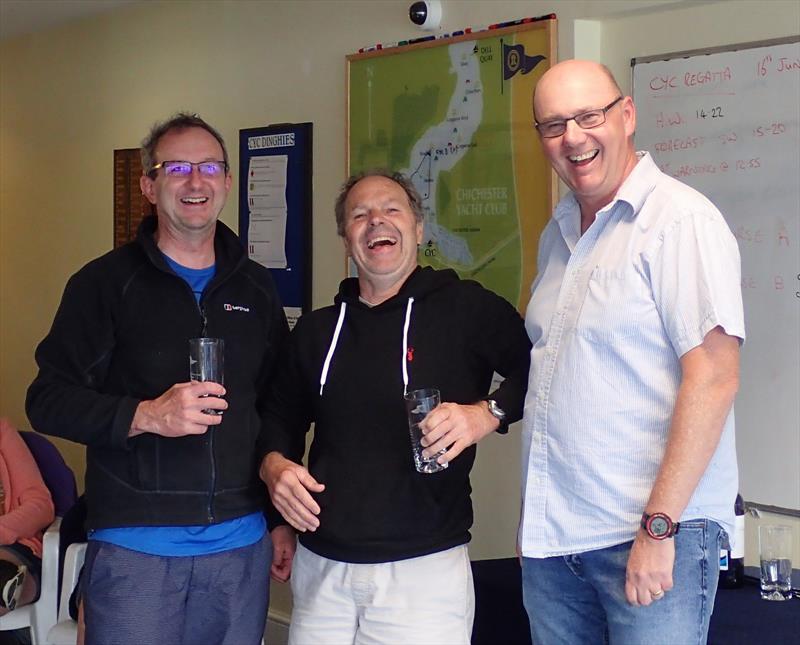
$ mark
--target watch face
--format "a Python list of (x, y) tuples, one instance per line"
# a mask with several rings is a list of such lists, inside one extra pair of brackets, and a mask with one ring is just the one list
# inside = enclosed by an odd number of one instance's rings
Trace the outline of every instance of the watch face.
[(654, 536), (661, 536), (666, 534), (669, 530), (669, 526), (667, 521), (662, 517), (653, 517), (650, 522), (650, 530)]
[(496, 401), (489, 399), (487, 403), (490, 413), (498, 419), (502, 421), (505, 419), (505, 412), (497, 405)]

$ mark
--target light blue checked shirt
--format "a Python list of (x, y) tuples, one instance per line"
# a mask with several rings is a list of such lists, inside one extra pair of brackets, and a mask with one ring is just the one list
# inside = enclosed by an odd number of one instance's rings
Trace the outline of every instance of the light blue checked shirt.
[[(538, 274), (527, 311), (526, 326), (533, 345), (530, 378), (523, 419), (522, 482), (523, 505), (519, 541), (525, 557), (548, 557), (603, 548), (633, 540), (662, 459), (681, 375), (679, 357), (702, 342), (708, 331), (720, 325), (726, 333), (744, 339), (739, 253), (735, 239), (717, 208), (699, 192), (660, 172), (648, 153), (638, 153), (639, 161), (610, 204), (597, 213), (596, 220), (581, 237), (579, 205), (571, 193), (560, 202), (540, 239)], [(710, 518), (733, 534), (733, 505), (738, 486), (733, 414), (731, 410), (717, 449), (681, 519)]]

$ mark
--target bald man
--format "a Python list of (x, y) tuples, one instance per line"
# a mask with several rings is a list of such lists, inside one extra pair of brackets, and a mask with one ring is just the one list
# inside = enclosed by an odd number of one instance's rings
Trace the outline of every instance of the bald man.
[(636, 111), (607, 68), (593, 62), (572, 60), (555, 65), (543, 75), (534, 92), (534, 117), (543, 151), (570, 192), (560, 201), (539, 243), (538, 270), (525, 322), (533, 345), (529, 388), (524, 409), (522, 511), (518, 540), (522, 558), (524, 599), (536, 645), (560, 643), (705, 643), (717, 585), (719, 545), (732, 530), (734, 501), (738, 485), (732, 405), (738, 385), (739, 347), (744, 338), (739, 256), (736, 242), (719, 211), (700, 193), (662, 173), (648, 153), (634, 151)]

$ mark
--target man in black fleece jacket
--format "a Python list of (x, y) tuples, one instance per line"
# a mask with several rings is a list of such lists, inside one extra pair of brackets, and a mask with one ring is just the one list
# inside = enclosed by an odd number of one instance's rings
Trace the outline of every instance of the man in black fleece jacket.
[[(196, 115), (180, 114), (154, 128), (143, 143), (141, 189), (158, 214), (143, 221), (136, 240), (89, 263), (70, 279), (51, 330), (36, 351), (39, 373), (28, 392), (27, 410), (34, 429), (87, 445), (86, 493), (89, 535), (83, 586), (88, 644), (260, 644), (268, 605), (268, 570), (278, 579), (288, 579), (294, 548), (294, 531), (271, 521), (272, 545), (265, 525), (266, 489), (257, 476), (266, 428), (259, 413), (276, 357), (289, 332), (269, 271), (247, 258), (236, 235), (217, 220), (231, 186), (227, 152), (220, 134)], [(189, 381), (189, 338), (201, 336), (219, 337), (225, 341), (225, 384)], [(206, 409), (225, 411), (221, 415), (207, 414)]]
[[(295, 598), (289, 642), (297, 645), (370, 641), (378, 643), (469, 643), (474, 612), (474, 595), (466, 546), (472, 521), (469, 475), (479, 440), (521, 417), (528, 372), (530, 346), (521, 317), (509, 303), (472, 281), (460, 280), (454, 271), (418, 267), (416, 253), (424, 232), (421, 199), (411, 183), (399, 174), (373, 170), (347, 180), (336, 204), (337, 226), (360, 277), (343, 280), (335, 304), (303, 316), (292, 333), (287, 357), (274, 383), (267, 414), (272, 431), (261, 471), (276, 507), (301, 534), (291, 579)], [(443, 402), (424, 420), (426, 454), (447, 450), (438, 460), (449, 467), (434, 474), (420, 474), (414, 469), (403, 393), (425, 387), (439, 388)], [(300, 464), (304, 451), (304, 437), (312, 421), (316, 425), (307, 469)], [(487, 400), (494, 371), (507, 378)]]

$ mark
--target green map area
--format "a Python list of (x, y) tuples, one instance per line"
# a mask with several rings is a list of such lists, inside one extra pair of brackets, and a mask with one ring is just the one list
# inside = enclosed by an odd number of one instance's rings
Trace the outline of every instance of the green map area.
[(522, 251), (513, 154), (511, 85), (503, 81), (502, 44), (499, 38), (486, 38), (408, 52), (350, 61), (350, 110), (349, 119), (350, 173), (378, 166), (400, 171), (408, 176), (422, 196), (425, 215), (425, 229), (419, 264), (454, 268), (461, 277), (476, 279), (517, 306), (522, 286)]

